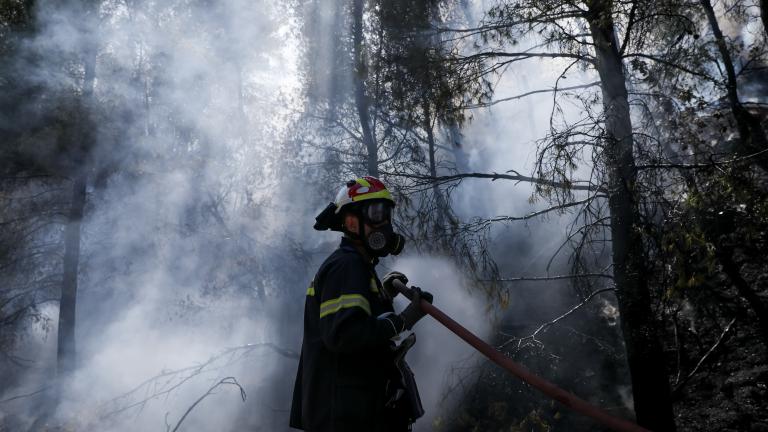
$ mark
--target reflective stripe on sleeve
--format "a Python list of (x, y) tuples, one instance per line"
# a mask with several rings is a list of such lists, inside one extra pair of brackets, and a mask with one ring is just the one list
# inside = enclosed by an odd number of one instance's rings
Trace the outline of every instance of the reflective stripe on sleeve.
[(378, 287), (374, 278), (371, 278), (370, 283), (370, 287), (371, 291), (375, 293), (379, 293), (379, 291)]
[(334, 299), (323, 302), (320, 306), (320, 319), (326, 316), (337, 312), (342, 309), (348, 308), (359, 307), (363, 309), (368, 315), (371, 315), (371, 309), (368, 300), (360, 294), (346, 294)]
[(314, 296), (315, 294), (314, 284), (314, 280), (313, 280), (307, 290), (306, 295), (309, 296)]

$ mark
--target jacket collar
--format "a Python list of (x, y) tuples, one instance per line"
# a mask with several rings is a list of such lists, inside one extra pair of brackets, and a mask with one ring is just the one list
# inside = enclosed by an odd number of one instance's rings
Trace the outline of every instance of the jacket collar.
[[(352, 240), (345, 236), (341, 240), (339, 248), (343, 250), (356, 253), (360, 255), (365, 259), (365, 255), (359, 250), (359, 246)], [(379, 263), (378, 257), (374, 257), (369, 261), (371, 267), (375, 267)]]

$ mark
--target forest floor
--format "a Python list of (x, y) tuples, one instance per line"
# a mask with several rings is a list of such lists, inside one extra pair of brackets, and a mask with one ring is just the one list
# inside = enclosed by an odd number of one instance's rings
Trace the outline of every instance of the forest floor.
[(700, 373), (693, 377), (682, 389), (675, 407), (678, 432), (708, 431), (729, 432), (768, 432), (768, 352), (753, 329), (746, 325), (740, 326), (734, 325), (733, 333), (723, 344)]

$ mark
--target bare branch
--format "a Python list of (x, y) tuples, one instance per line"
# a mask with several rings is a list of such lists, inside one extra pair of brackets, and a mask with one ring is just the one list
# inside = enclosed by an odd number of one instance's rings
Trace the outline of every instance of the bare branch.
[[(131, 390), (102, 404), (100, 418), (106, 418), (137, 407), (141, 408), (152, 400), (171, 393), (193, 378), (203, 373), (220, 369), (239, 360), (258, 348), (270, 348), (282, 356), (295, 360), (300, 357), (297, 353), (280, 347), (272, 343), (250, 344), (229, 348), (213, 356), (203, 363), (173, 371), (165, 371), (141, 383)], [(132, 397), (143, 389), (147, 390), (153, 388), (153, 393), (125, 406), (119, 406), (124, 402), (130, 401)], [(218, 361), (227, 358), (223, 365), (213, 367)], [(236, 354), (240, 357), (235, 358)]]
[(707, 74), (695, 71), (686, 67), (661, 58), (647, 54), (639, 53), (630, 53), (623, 56), (624, 58), (635, 57), (643, 58), (651, 60), (655, 62), (663, 64), (687, 73), (691, 75), (697, 76), (705, 79), (711, 82), (718, 83), (716, 82), (720, 82)]
[(196, 406), (204, 399), (208, 396), (212, 394), (215, 389), (220, 386), (227, 384), (236, 386), (240, 391), (241, 398), (243, 402), (245, 401), (247, 396), (245, 391), (241, 385), (237, 381), (234, 377), (226, 377), (221, 380), (216, 384), (211, 387), (208, 391), (199, 398), (188, 408), (184, 414), (179, 420), (176, 425), (171, 432), (177, 432), (182, 423), (185, 419)]
[(586, 273), (582, 274), (575, 274), (551, 276), (531, 277), (517, 277), (511, 278), (489, 279), (479, 279), (480, 282), (516, 282), (539, 281), (566, 280), (564, 279), (593, 278), (602, 278), (613, 279), (613, 275), (602, 273)]
[(611, 287), (597, 290), (588, 295), (584, 300), (553, 320), (542, 324), (530, 335), (522, 338), (513, 338), (508, 340), (498, 347), (500, 349), (517, 340), (518, 349), (524, 340), (531, 340), (536, 341), (536, 338), (540, 332), (552, 326), (563, 319), (569, 316), (582, 307), (599, 294), (610, 291), (615, 291), (615, 288)]
[(541, 89), (528, 92), (518, 95), (495, 100), (490, 102), (464, 106), (462, 109), (473, 109), (489, 107), (500, 103), (519, 99), (536, 94), (556, 92), (580, 89), (592, 87), (600, 85), (600, 80), (586, 84), (568, 87), (545, 89)]
[(624, 53), (628, 45), (632, 31), (633, 26), (635, 23), (635, 18), (637, 6), (637, 2), (632, 2), (627, 24), (623, 41), (619, 49), (619, 53), (622, 54)]
[(719, 161), (714, 159), (715, 154), (710, 155), (710, 162), (706, 163), (696, 163), (692, 164), (676, 163), (658, 163), (638, 165), (637, 169), (681, 169), (698, 169), (715, 168), (732, 164), (736, 164), (742, 162), (750, 162), (750, 160), (765, 153), (768, 153), (768, 149), (764, 149), (750, 154), (736, 157), (726, 160)]
[(511, 58), (517, 60), (523, 60), (531, 58), (550, 58), (554, 59), (559, 58), (569, 58), (594, 64), (595, 60), (582, 54), (564, 53), (530, 52), (512, 52), (486, 51), (462, 57), (458, 57), (456, 61), (467, 61), (492, 58)]
[(594, 195), (583, 200), (556, 205), (521, 216), (499, 216), (492, 218), (484, 219), (464, 225), (468, 228), (475, 227), (484, 227), (495, 222), (507, 222), (525, 220), (531, 219), (554, 211), (563, 210), (572, 207), (587, 204), (597, 198), (608, 198), (604, 195)]
[(580, 185), (574, 183), (589, 183), (580, 181), (567, 182), (557, 182), (540, 178), (524, 176), (516, 173), (513, 169), (506, 172), (514, 172), (517, 174), (483, 173), (463, 173), (451, 175), (431, 177), (433, 176), (398, 173), (382, 173), (391, 176), (422, 180), (430, 184), (442, 184), (467, 178), (481, 178), (490, 179), (493, 181), (500, 179), (531, 183), (558, 188), (569, 190), (577, 190), (603, 192), (608, 192), (605, 188), (592, 185)]
[(53, 387), (52, 385), (49, 385), (44, 387), (30, 393), (23, 394), (0, 400), (0, 404), (9, 402), (11, 401), (20, 399), (34, 396), (44, 392), (49, 389)]
[(726, 335), (730, 330), (732, 326), (736, 320), (735, 316), (726, 326), (716, 341), (709, 349), (701, 358), (691, 372), (687, 375), (685, 379), (674, 387), (673, 393), (678, 393), (684, 386), (698, 371), (703, 364), (722, 343)]

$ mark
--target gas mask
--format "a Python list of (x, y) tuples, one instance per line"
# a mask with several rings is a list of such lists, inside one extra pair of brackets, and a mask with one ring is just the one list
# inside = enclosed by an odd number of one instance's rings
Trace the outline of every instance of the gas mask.
[[(405, 238), (401, 235), (394, 232), (391, 222), (392, 206), (390, 203), (383, 201), (376, 201), (364, 204), (358, 213), (361, 222), (358, 234), (364, 245), (372, 255), (379, 257), (383, 257), (390, 254), (397, 255), (402, 251), (405, 243)], [(366, 235), (364, 225), (368, 225), (370, 229)]]
[[(358, 208), (351, 211), (358, 216), (359, 222), (358, 232), (349, 232), (342, 224), (335, 203), (330, 203), (316, 218), (316, 222), (314, 226), (315, 230), (324, 230), (328, 229), (345, 232), (361, 241), (366, 249), (375, 257), (383, 257), (390, 254), (397, 255), (402, 252), (406, 239), (401, 235), (394, 232), (391, 222), (393, 204), (385, 201), (362, 202)], [(369, 232), (365, 234), (365, 225), (369, 225)]]

